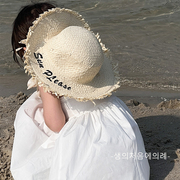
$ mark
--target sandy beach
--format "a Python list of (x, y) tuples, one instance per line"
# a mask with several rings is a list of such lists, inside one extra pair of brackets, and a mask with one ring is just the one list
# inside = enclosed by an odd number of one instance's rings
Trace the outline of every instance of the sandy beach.
[[(99, 33), (103, 43), (112, 51), (114, 61), (119, 63), (119, 71), (121, 79), (121, 84), (120, 93), (117, 94), (128, 106), (131, 111), (134, 118), (138, 124), (142, 134), (151, 170), (151, 175), (150, 180), (180, 180), (180, 101), (175, 98), (179, 98), (180, 86), (179, 56), (180, 42), (179, 23), (180, 25), (180, 1), (158, 0), (160, 1), (148, 0), (134, 1), (130, 0), (122, 1), (112, 0), (94, 1), (95, 0), (84, 1), (62, 0), (57, 2), (58, 6), (72, 9), (82, 14), (85, 19), (89, 24), (94, 33)], [(14, 63), (12, 57), (12, 50), (10, 42), (12, 29), (12, 24), (21, 6), (27, 5), (31, 0), (20, 1), (20, 0), (0, 1), (0, 50), (1, 54), (0, 59), (0, 180), (13, 180), (12, 176), (10, 172), (10, 163), (14, 134), (13, 124), (17, 110), (33, 91), (27, 91), (26, 83), (30, 77), (24, 74), (24, 70)], [(34, 0), (35, 3), (40, 0)]]
[[(150, 180), (178, 180), (180, 176), (180, 143), (179, 139), (180, 125), (180, 101), (175, 99), (168, 101), (163, 101), (154, 106), (147, 104), (149, 103), (140, 102), (134, 99), (130, 99), (128, 100), (124, 100), (127, 105), (130, 109), (135, 119), (138, 124), (144, 139), (145, 146), (150, 165), (151, 171), (151, 175)], [(10, 162), (14, 135), (14, 131), (13, 124), (15, 116), (17, 110), (20, 106), (28, 97), (28, 96), (21, 92), (17, 93), (8, 97), (0, 97), (0, 158), (0, 180), (13, 180), (12, 176), (10, 172)]]

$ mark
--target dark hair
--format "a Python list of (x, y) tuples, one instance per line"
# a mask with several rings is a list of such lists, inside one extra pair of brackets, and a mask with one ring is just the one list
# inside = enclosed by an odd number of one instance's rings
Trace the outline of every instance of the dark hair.
[(55, 8), (55, 5), (45, 2), (41, 3), (38, 3), (29, 5), (22, 7), (19, 13), (13, 23), (13, 29), (12, 33), (11, 42), (13, 50), (13, 57), (14, 61), (20, 65), (20, 63), (17, 57), (19, 55), (21, 60), (23, 61), (22, 56), (23, 58), (24, 50), (22, 49), (17, 52), (16, 53), (16, 49), (21, 47), (25, 47), (25, 44), (20, 44), (19, 42), (24, 39), (26, 39), (27, 34), (30, 26), (34, 25), (32, 24), (35, 19), (39, 17), (40, 14), (48, 10), (49, 9)]

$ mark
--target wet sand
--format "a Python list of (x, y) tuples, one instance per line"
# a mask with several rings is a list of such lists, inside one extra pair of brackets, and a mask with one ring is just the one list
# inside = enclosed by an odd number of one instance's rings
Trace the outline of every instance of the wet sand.
[[(177, 1), (171, 2), (166, 0), (158, 1), (114, 1), (86, 1), (82, 2), (78, 1), (62, 1), (57, 4), (77, 11), (83, 15), (88, 22), (95, 33), (100, 33), (102, 40), (113, 53), (113, 58), (119, 63), (119, 67), (121, 78), (121, 84), (131, 86), (131, 89), (121, 87), (121, 90), (117, 94), (122, 100), (126, 102), (139, 126), (145, 142), (146, 151), (151, 153), (158, 152), (165, 152), (169, 157), (165, 160), (149, 160), (151, 167), (151, 180), (171, 179), (176, 180), (180, 179), (180, 168), (179, 157), (180, 141), (178, 138), (180, 133), (179, 129), (180, 125), (180, 114), (179, 110), (180, 106), (179, 102), (172, 99), (178, 98), (178, 94), (172, 92), (168, 93), (162, 91), (163, 88), (170, 89), (179, 89), (180, 75), (178, 64), (179, 64), (179, 42), (180, 38), (179, 29), (179, 15), (180, 3)], [(12, 23), (20, 7), (28, 3), (26, 1), (15, 0), (1, 3), (0, 20), (1, 23), (0, 32), (1, 57), (0, 70), (0, 162), (0, 179), (12, 179), (9, 169), (12, 145), (14, 133), (13, 124), (16, 112), (19, 107), (28, 96), (18, 92), (30, 93), (26, 88), (26, 83), (29, 78), (24, 73), (14, 62), (13, 64), (10, 41), (12, 28)], [(134, 89), (134, 87), (161, 89), (160, 92), (147, 91), (142, 89)], [(169, 104), (163, 104), (157, 105), (164, 100), (170, 101)], [(131, 100), (136, 99), (136, 101)]]
[[(163, 101), (157, 104), (149, 105), (148, 103), (140, 102), (134, 99), (129, 99), (131, 100), (124, 99), (125, 102), (130, 109), (135, 119), (138, 124), (144, 139), (145, 147), (149, 157), (148, 157), (151, 169), (151, 175), (150, 180), (178, 180), (180, 176), (180, 142), (179, 138), (180, 128), (180, 101), (175, 99), (168, 101)], [(20, 106), (28, 97), (28, 96), (21, 92), (17, 93), (8, 97), (0, 97), (0, 158), (0, 180), (11, 180), (13, 179), (10, 172), (10, 162), (14, 135), (14, 131), (13, 124), (15, 116), (17, 110)], [(157, 157), (156, 155), (152, 153), (156, 153)]]

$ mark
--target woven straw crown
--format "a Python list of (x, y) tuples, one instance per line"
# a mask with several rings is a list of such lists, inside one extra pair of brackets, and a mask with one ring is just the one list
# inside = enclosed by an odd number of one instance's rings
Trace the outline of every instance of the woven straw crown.
[(112, 64), (109, 54), (109, 51), (101, 42), (98, 35), (95, 36), (87, 24), (78, 13), (67, 9), (54, 8), (40, 15), (40, 17), (34, 22), (32, 27), (30, 27), (26, 40), (20, 42), (26, 44), (26, 52), (24, 56), (25, 60), (25, 69), (36, 81), (38, 86), (43, 86), (44, 90), (52, 93), (58, 96), (67, 96), (81, 101), (97, 99), (100, 99), (110, 95), (115, 90), (119, 87), (119, 77)]

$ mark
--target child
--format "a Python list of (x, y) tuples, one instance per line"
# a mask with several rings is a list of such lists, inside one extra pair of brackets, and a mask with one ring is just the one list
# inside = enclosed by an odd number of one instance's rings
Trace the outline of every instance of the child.
[(28, 83), (28, 87), (38, 87), (38, 91), (34, 92), (31, 96), (20, 108), (17, 113), (15, 121), (15, 135), (13, 147), (11, 166), (11, 171), (15, 180), (37, 180), (41, 179), (46, 180), (106, 180), (110, 179), (117, 180), (149, 180), (149, 166), (145, 154), (143, 141), (138, 126), (134, 120), (125, 104), (120, 99), (110, 94), (119, 87), (119, 78), (114, 66), (112, 68), (109, 51), (101, 42), (98, 35), (95, 36), (88, 25), (80, 15), (72, 10), (56, 8), (52, 5), (47, 3), (38, 3), (23, 8), (15, 20), (12, 36), (12, 44), (14, 52), (14, 59), (18, 63), (17, 54), (24, 60), (25, 65), (25, 69), (32, 77)]

